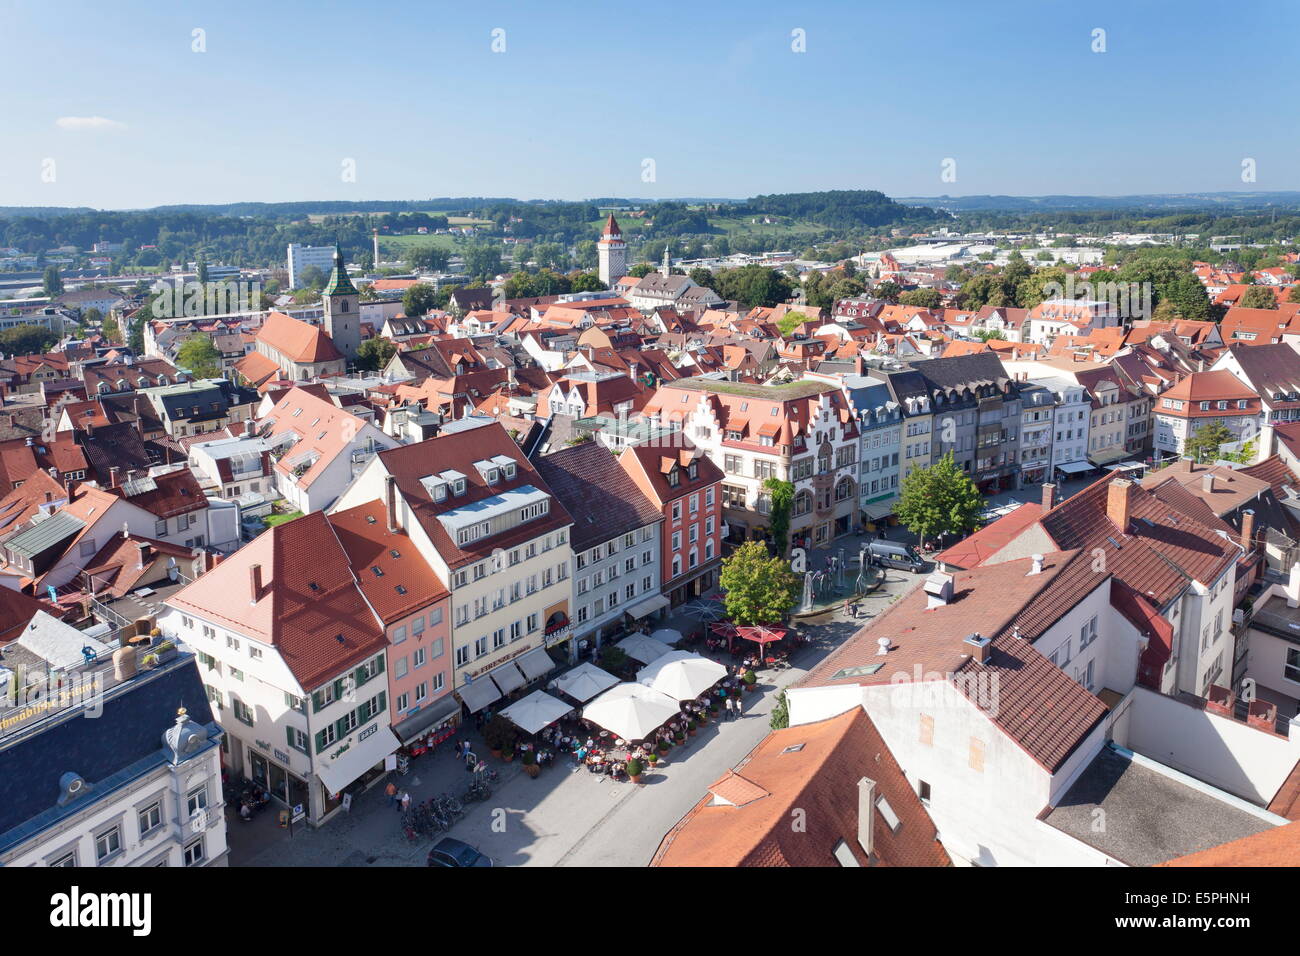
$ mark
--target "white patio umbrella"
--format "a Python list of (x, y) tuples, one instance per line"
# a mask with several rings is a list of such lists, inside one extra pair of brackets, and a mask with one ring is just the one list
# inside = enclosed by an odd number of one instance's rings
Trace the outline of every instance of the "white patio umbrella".
[(683, 640), (683, 634), (679, 630), (671, 628), (662, 628), (651, 633), (650, 637), (665, 644), (670, 645), (675, 644)]
[(726, 610), (723, 602), (706, 598), (693, 601), (683, 606), (680, 610), (688, 616), (706, 623), (718, 620), (726, 616)]
[(668, 721), (680, 715), (680, 709), (676, 700), (658, 691), (637, 683), (620, 683), (587, 705), (581, 714), (584, 718), (625, 740), (643, 740)]
[(536, 733), (573, 710), (572, 706), (538, 689), (532, 693), (500, 712), (527, 733)]
[(586, 702), (618, 683), (618, 678), (589, 662), (584, 662), (551, 682), (551, 687), (581, 702)]
[(679, 650), (666, 654), (640, 670), (637, 675), (637, 682), (667, 695), (679, 701), (694, 699), (725, 677), (728, 671), (724, 666), (697, 654)]
[(642, 634), (634, 634), (619, 642), (616, 646), (622, 650), (629, 656), (642, 663), (647, 664), (671, 651), (671, 647), (649, 636)]

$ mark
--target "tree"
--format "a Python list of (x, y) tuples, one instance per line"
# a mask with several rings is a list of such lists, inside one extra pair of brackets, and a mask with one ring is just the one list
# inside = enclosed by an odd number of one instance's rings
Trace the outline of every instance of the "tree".
[(177, 365), (190, 371), (196, 379), (218, 377), (221, 373), (221, 356), (209, 336), (199, 331), (186, 338), (178, 350), (176, 358)]
[(196, 280), (201, 284), (206, 284), (208, 281), (208, 269), (206, 261), (201, 257), (196, 264)]
[(405, 260), (409, 268), (418, 271), (440, 271), (446, 268), (450, 260), (450, 253), (446, 250), (437, 246), (428, 244), (419, 246), (411, 246), (406, 253)]
[(116, 318), (111, 315), (101, 321), (101, 333), (108, 342), (116, 344), (124, 344), (121, 328)]
[(1201, 424), (1185, 442), (1184, 454), (1199, 462), (1218, 457), (1219, 447), (1223, 444), (1234, 440), (1234, 436), (1222, 421), (1216, 420)]
[(43, 279), (43, 290), (46, 297), (52, 299), (57, 297), (64, 292), (64, 287), (57, 266), (51, 265), (44, 270)]
[(901, 287), (892, 281), (887, 280), (876, 285), (872, 291), (872, 295), (877, 298), (896, 304), (902, 291)]
[(323, 288), (326, 281), (326, 276), (319, 267), (309, 265), (302, 269), (298, 276), (299, 280), (299, 289), (310, 290), (318, 290)]
[(770, 476), (763, 484), (764, 489), (768, 491), (770, 496), (770, 505), (769, 524), (777, 556), (784, 556), (787, 551), (790, 520), (794, 488), (792, 483)]
[(654, 266), (648, 263), (643, 262), (633, 265), (629, 270), (629, 275), (639, 278), (643, 277), (654, 270)]
[(701, 267), (696, 267), (689, 270), (688, 275), (692, 282), (701, 287), (714, 288), (715, 277), (709, 269)]
[(1002, 330), (996, 329), (991, 330), (979, 330), (975, 332), (975, 336), (985, 343), (991, 340), (1005, 340), (1005, 335)]
[(423, 316), (432, 309), (436, 308), (435, 302), (436, 292), (432, 285), (425, 283), (418, 283), (405, 290), (403, 297), (403, 311), (406, 316), (413, 318)]
[(899, 304), (914, 306), (929, 309), (934, 309), (940, 306), (942, 299), (941, 293), (937, 289), (931, 288), (922, 288), (899, 295)]
[(473, 277), (493, 277), (502, 271), (501, 250), (499, 246), (482, 243), (478, 243), (467, 247), (463, 255), (466, 272)]
[(720, 584), (725, 593), (725, 605), (728, 617), (740, 626), (771, 624), (780, 620), (798, 601), (801, 591), (800, 580), (783, 558), (771, 556), (763, 542), (751, 541), (739, 546), (728, 559), (724, 559), (720, 575)]
[(579, 272), (571, 275), (570, 291), (576, 293), (580, 292), (603, 291), (608, 288), (596, 272)]
[(969, 476), (956, 467), (952, 452), (948, 452), (938, 463), (928, 467), (916, 469), (905, 477), (902, 484), (900, 500), (896, 510), (897, 518), (924, 542), (943, 534), (959, 534), (973, 529), (979, 525), (979, 514), (983, 506), (983, 498)]
[(381, 371), (388, 363), (397, 350), (396, 344), (389, 340), (380, 336), (375, 336), (361, 343), (357, 351), (356, 365), (358, 369), (369, 371)]
[(1270, 287), (1264, 286), (1251, 286), (1242, 295), (1238, 303), (1239, 307), (1247, 308), (1277, 310), (1278, 306), (1276, 296)]
[(1245, 465), (1249, 465), (1255, 463), (1257, 448), (1254, 441), (1247, 441), (1241, 446), (1239, 451), (1225, 454), (1222, 457), (1229, 461)]
[(1291, 303), (1300, 303), (1300, 284), (1293, 286), (1289, 292), (1287, 301)]
[(30, 355), (43, 353), (58, 343), (58, 336), (43, 327), (30, 324), (21, 324), (0, 331), (0, 351), (8, 355)]
[(104, 319), (102, 312), (95, 308), (91, 308), (82, 313), (81, 318), (83, 326), (87, 326), (92, 328), (102, 323)]
[(790, 297), (792, 286), (789, 279), (780, 271), (753, 264), (738, 268), (722, 270), (717, 273), (714, 290), (725, 299), (734, 300), (747, 307), (770, 307), (785, 301)]

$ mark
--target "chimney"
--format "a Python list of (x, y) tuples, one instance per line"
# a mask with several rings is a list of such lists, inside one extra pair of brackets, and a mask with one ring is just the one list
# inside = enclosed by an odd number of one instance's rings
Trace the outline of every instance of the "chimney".
[(1042, 573), (1044, 564), (1044, 556), (1041, 554), (1034, 554), (1032, 557), (1032, 563), (1029, 575), (1036, 575)]
[(963, 643), (969, 647), (972, 659), (981, 664), (985, 663), (989, 660), (991, 639), (983, 636), (976, 632), (968, 636)]
[(256, 605), (261, 595), (262, 589), (262, 568), (260, 564), (253, 564), (250, 568), (250, 604)]
[(1050, 482), (1042, 484), (1042, 494), (1041, 507), (1044, 512), (1051, 510), (1054, 506), (1055, 498), (1055, 484)]
[(144, 542), (138, 542), (136, 546), (138, 554), (137, 569), (143, 569), (150, 554), (151, 549), (148, 543)]
[(1248, 554), (1256, 548), (1255, 533), (1255, 515), (1253, 510), (1247, 509), (1242, 512), (1241, 521), (1240, 542)]
[(109, 470), (110, 474), (109, 485), (110, 488), (116, 488), (118, 485), (118, 480), (119, 466), (112, 466)]
[(875, 806), (876, 783), (868, 778), (864, 777), (858, 781), (858, 831), (857, 836), (859, 845), (870, 860), (873, 849), (873, 838)]
[(865, 372), (865, 363), (863, 358), (860, 353), (855, 356), (855, 374), (862, 376)]
[(1202, 488), (1204, 493), (1211, 494), (1215, 492), (1215, 475), (1211, 472), (1206, 472), (1202, 478)]
[(396, 492), (395, 477), (387, 474), (384, 479), (385, 487), (385, 509), (388, 533), (393, 533), (397, 530), (396, 511)]
[(1134, 486), (1132, 481), (1124, 479), (1118, 479), (1111, 482), (1107, 489), (1107, 502), (1106, 511), (1108, 519), (1113, 523), (1120, 533), (1127, 533), (1130, 518), (1131, 500)]

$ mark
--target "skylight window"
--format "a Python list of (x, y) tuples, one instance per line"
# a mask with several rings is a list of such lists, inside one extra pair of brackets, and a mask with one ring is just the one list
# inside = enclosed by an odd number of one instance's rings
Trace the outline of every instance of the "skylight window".
[(792, 745), (785, 748), (780, 752), (783, 754), (801, 751), (805, 745), (803, 742), (798, 744)]
[(407, 593), (407, 589), (402, 585), (398, 584), (395, 588), (396, 592), (400, 595), (404, 595)]
[(383, 570), (378, 566), (372, 566), (371, 570), (373, 574), (377, 577), (382, 577), (384, 574)]
[(390, 556), (395, 559), (400, 558), (400, 553), (395, 549), (390, 549)]

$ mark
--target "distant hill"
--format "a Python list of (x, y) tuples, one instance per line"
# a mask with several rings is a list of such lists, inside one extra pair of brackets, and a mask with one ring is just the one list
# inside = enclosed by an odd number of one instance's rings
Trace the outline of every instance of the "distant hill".
[(1300, 192), (1294, 191), (1274, 192), (1217, 192), (1174, 194), (1139, 194), (1119, 196), (1087, 196), (1065, 195), (1027, 196), (984, 195), (970, 196), (905, 197), (895, 200), (903, 204), (919, 204), (951, 212), (1038, 212), (1115, 210), (1138, 211), (1170, 211), (1211, 209), (1224, 213), (1268, 209), (1300, 209)]

